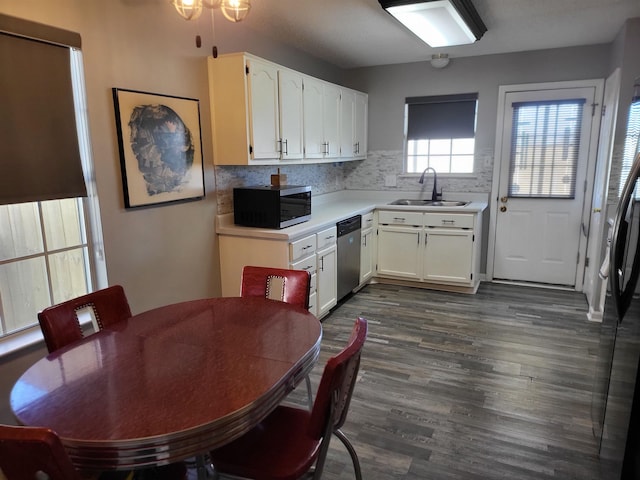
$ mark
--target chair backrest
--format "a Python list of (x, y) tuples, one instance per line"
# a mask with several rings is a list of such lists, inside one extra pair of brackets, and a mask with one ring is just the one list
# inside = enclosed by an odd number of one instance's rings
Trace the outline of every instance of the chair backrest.
[(51, 353), (69, 344), (82, 339), (84, 335), (78, 317), (77, 312), (86, 308), (90, 308), (96, 321), (99, 330), (106, 326), (126, 319), (131, 317), (131, 312), (129, 304), (122, 286), (115, 285), (46, 308), (38, 313), (38, 318), (48, 350)]
[(358, 317), (356, 321), (349, 341), (345, 348), (337, 355), (329, 359), (324, 369), (311, 414), (308, 433), (313, 438), (319, 439), (342, 427), (345, 422), (360, 363), (361, 353), (367, 336), (368, 324), (364, 318)]
[(7, 480), (33, 480), (41, 478), (48, 478), (52, 480), (80, 480), (80, 476), (73, 466), (67, 452), (56, 433), (46, 428), (0, 425), (0, 468)]
[(241, 292), (241, 297), (259, 296), (278, 300), (307, 309), (309, 308), (310, 277), (309, 272), (304, 270), (295, 270), (253, 266), (245, 266), (242, 273)]

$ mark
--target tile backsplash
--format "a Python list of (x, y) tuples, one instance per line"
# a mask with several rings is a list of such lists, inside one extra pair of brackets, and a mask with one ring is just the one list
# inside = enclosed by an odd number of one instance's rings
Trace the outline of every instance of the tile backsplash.
[[(321, 164), (299, 165), (280, 165), (280, 173), (287, 175), (287, 183), (291, 185), (308, 185), (312, 187), (312, 193), (316, 195), (344, 190), (381, 190), (414, 191), (420, 187), (415, 176), (402, 175), (403, 151), (369, 151), (366, 160)], [(233, 187), (257, 185), (269, 185), (271, 174), (276, 174), (279, 167), (275, 166), (215, 166), (215, 172), (218, 215), (233, 212)], [(493, 170), (493, 150), (476, 153), (476, 172), (469, 176), (439, 176), (438, 181), (439, 188), (447, 191), (478, 193), (490, 193)], [(387, 177), (395, 177), (395, 186), (385, 186)], [(432, 183), (430, 179), (424, 183), (424, 188), (431, 188)]]

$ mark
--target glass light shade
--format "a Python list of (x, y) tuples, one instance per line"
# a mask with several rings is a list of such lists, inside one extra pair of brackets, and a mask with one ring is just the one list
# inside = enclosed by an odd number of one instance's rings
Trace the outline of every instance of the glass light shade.
[(224, 16), (229, 20), (233, 22), (239, 22), (243, 20), (248, 14), (251, 6), (250, 4), (250, 0), (222, 0), (220, 7)]
[(203, 8), (203, 0), (172, 0), (172, 3), (176, 9), (179, 14), (186, 20), (192, 20), (196, 19), (201, 15)]

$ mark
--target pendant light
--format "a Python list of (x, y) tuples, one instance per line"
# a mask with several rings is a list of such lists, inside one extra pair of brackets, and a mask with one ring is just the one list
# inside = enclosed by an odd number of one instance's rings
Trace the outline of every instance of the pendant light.
[(175, 7), (176, 11), (186, 20), (194, 20), (200, 17), (204, 8), (215, 9), (220, 8), (225, 18), (233, 22), (239, 22), (246, 18), (251, 7), (250, 0), (171, 0), (171, 4)]

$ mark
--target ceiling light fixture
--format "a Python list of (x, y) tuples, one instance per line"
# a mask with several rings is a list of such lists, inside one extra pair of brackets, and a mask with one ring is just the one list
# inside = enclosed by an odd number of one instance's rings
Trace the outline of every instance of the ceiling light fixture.
[(390, 14), (431, 47), (442, 47), (467, 44), (471, 44), (480, 39), (487, 29), (470, 0), (378, 0), (381, 6)]
[(172, 5), (176, 8), (177, 12), (186, 20), (195, 20), (202, 14), (203, 8), (214, 9), (220, 8), (225, 18), (233, 22), (239, 22), (246, 18), (251, 7), (250, 0), (171, 0)]
[(450, 62), (450, 59), (448, 54), (444, 53), (439, 53), (441, 54), (433, 54), (430, 63), (434, 68), (439, 69), (445, 68)]

